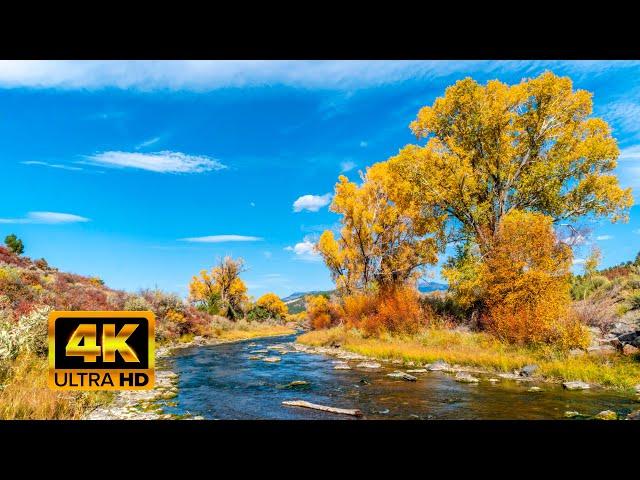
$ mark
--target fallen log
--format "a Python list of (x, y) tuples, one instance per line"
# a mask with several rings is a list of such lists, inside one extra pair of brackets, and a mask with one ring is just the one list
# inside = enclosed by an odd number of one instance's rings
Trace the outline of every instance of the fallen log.
[(311, 403), (306, 401), (298, 400), (292, 401), (283, 401), (282, 404), (288, 406), (293, 406), (313, 409), (332, 413), (348, 415), (355, 416), (362, 416), (362, 412), (357, 409), (346, 409), (327, 406)]

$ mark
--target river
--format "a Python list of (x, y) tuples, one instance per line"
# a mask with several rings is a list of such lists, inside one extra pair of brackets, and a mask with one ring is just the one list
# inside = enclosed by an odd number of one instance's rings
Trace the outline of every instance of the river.
[[(336, 370), (334, 357), (293, 351), (292, 344), (296, 339), (293, 335), (226, 344), (182, 349), (164, 361), (179, 375), (179, 394), (164, 411), (177, 415), (198, 415), (208, 419), (355, 419), (352, 417), (281, 405), (283, 400), (302, 400), (335, 407), (360, 409), (365, 419), (563, 419), (566, 411), (575, 411), (592, 416), (603, 410), (612, 410), (623, 416), (640, 406), (632, 396), (608, 390), (565, 391), (558, 385), (546, 383), (536, 384), (543, 389), (540, 393), (527, 391), (534, 383), (503, 380), (495, 384), (487, 381), (492, 375), (478, 375), (481, 380), (478, 384), (465, 384), (455, 381), (452, 375), (442, 372), (415, 373), (419, 380), (411, 382), (386, 376), (396, 365), (385, 365), (375, 370), (356, 367), (357, 361), (349, 362), (352, 370)], [(284, 345), (288, 350), (277, 363), (268, 363), (260, 359), (249, 359), (258, 351)], [(287, 386), (295, 380), (307, 381), (309, 385)], [(268, 356), (278, 355), (277, 350), (270, 350)]]

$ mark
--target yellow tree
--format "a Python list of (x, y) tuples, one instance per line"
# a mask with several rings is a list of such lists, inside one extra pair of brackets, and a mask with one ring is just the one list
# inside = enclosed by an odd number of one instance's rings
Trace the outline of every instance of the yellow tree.
[(284, 318), (288, 312), (288, 309), (285, 303), (274, 293), (269, 292), (264, 294), (256, 301), (256, 305), (262, 308), (268, 312), (272, 317), (277, 318)]
[(360, 187), (341, 175), (335, 187), (335, 194), (330, 209), (342, 215), (340, 236), (336, 239), (332, 231), (328, 230), (321, 235), (316, 247), (329, 269), (339, 291), (349, 294), (358, 289), (366, 289), (376, 284), (382, 288), (402, 284), (413, 278), (418, 271), (427, 265), (436, 264), (438, 248), (441, 244), (441, 218), (423, 216), (418, 209), (405, 207), (401, 209), (398, 205), (410, 187), (409, 183), (391, 175), (387, 163), (378, 163), (367, 169)]
[(572, 262), (572, 253), (570, 247), (558, 241), (552, 226), (552, 218), (542, 214), (511, 210), (502, 220), (495, 235), (491, 251), (485, 257), (480, 270), (480, 284), (485, 291), (486, 305), (484, 323), (487, 328), (501, 338), (518, 343), (556, 343), (568, 348), (584, 345), (589, 336), (577, 320), (572, 318), (569, 311), (570, 297), (569, 273)]
[(200, 276), (194, 276), (190, 285), (190, 300), (200, 305), (211, 314), (221, 314), (232, 319), (240, 317), (243, 312), (243, 306), (248, 300), (246, 286), (239, 276), (244, 270), (244, 262), (242, 258), (235, 260), (230, 257), (222, 258), (216, 267), (212, 268), (210, 274), (205, 270), (201, 271)]
[(470, 78), (458, 81), (430, 106), (423, 107), (409, 127), (418, 138), (427, 140), (425, 145), (408, 145), (390, 160), (391, 169), (399, 178), (408, 179), (413, 185), (409, 205), (418, 205), (425, 216), (446, 216), (454, 238), (472, 241), (478, 245), (482, 254), (488, 251), (502, 219), (512, 209), (540, 212), (557, 220), (571, 221), (585, 215), (608, 217), (614, 221), (627, 218), (629, 208), (633, 203), (630, 189), (622, 189), (613, 173), (618, 155), (618, 149), (607, 122), (592, 116), (592, 94), (584, 90), (574, 90), (570, 79), (548, 72), (511, 86), (496, 80), (482, 86)]

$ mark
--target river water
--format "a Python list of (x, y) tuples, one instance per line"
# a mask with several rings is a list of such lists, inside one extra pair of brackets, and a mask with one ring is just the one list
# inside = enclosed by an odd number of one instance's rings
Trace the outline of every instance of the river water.
[[(187, 348), (179, 351), (168, 360), (172, 369), (179, 374), (179, 393), (173, 406), (165, 408), (166, 413), (200, 415), (208, 419), (355, 419), (352, 417), (281, 405), (283, 400), (302, 400), (335, 407), (360, 409), (366, 419), (562, 419), (566, 410), (592, 416), (603, 410), (613, 410), (622, 416), (640, 407), (633, 396), (601, 389), (581, 391), (564, 391), (560, 385), (538, 384), (543, 392), (528, 392), (533, 383), (504, 380), (494, 384), (486, 380), (496, 375), (477, 375), (481, 380), (479, 384), (463, 384), (454, 380), (453, 375), (441, 372), (415, 373), (419, 380), (411, 382), (386, 376), (396, 365), (385, 365), (375, 370), (355, 367), (359, 361), (350, 361), (351, 370), (335, 370), (335, 357), (291, 351), (295, 336), (286, 336), (212, 346)], [(250, 358), (253, 352), (284, 344), (288, 350), (276, 364)], [(304, 380), (308, 385), (289, 387), (291, 381)], [(277, 350), (271, 350), (269, 356), (278, 355)]]

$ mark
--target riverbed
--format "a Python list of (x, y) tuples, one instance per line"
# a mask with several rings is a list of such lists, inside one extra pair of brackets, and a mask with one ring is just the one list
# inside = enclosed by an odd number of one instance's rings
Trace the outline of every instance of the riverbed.
[[(418, 379), (413, 382), (386, 376), (399, 368), (406, 372), (407, 367), (384, 363), (377, 369), (360, 368), (358, 360), (348, 361), (349, 369), (336, 369), (337, 361), (334, 356), (304, 352), (294, 349), (295, 335), (217, 345), (192, 347), (179, 350), (165, 360), (166, 366), (178, 375), (178, 394), (164, 410), (168, 414), (180, 416), (195, 416), (207, 419), (338, 419), (353, 420), (353, 417), (282, 405), (285, 400), (303, 400), (317, 404), (349, 409), (360, 409), (365, 419), (563, 419), (569, 410), (590, 417), (604, 410), (613, 410), (621, 418), (640, 407), (635, 398), (627, 394), (598, 388), (581, 391), (566, 391), (560, 385), (499, 379), (496, 375), (474, 374), (481, 380), (474, 384), (459, 383), (451, 373), (439, 372), (412, 373)], [(264, 358), (277, 357), (280, 361), (268, 362)]]

